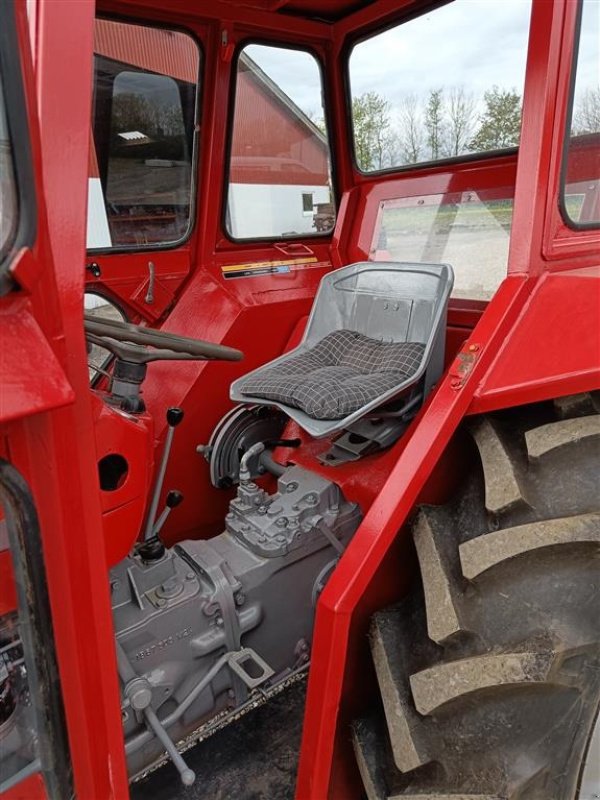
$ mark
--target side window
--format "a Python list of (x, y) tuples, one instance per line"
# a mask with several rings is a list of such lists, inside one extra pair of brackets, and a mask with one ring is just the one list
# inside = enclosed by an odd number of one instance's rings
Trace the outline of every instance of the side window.
[(194, 151), (196, 143), (196, 105), (200, 58), (198, 47), (192, 37), (178, 31), (97, 19), (95, 29), (93, 132), (89, 172), (87, 245), (89, 249), (126, 248), (176, 244), (186, 237), (191, 227), (192, 213)]
[(598, 227), (600, 223), (600, 14), (600, 5), (593, 0), (582, 0), (579, 39), (571, 101), (571, 116), (568, 126), (563, 167), (562, 210), (566, 222), (572, 227)]
[(261, 45), (248, 45), (240, 53), (237, 64), (236, 92), (232, 124), (226, 226), (228, 233), (235, 239), (274, 238), (283, 239), (300, 235), (327, 233), (333, 228), (335, 216), (330, 176), (330, 154), (322, 100), (322, 82), (319, 67), (314, 57), (304, 51)]
[(44, 798), (72, 798), (69, 755), (53, 636), (53, 631), (42, 551), (39, 523), (33, 498), (26, 482), (13, 465), (0, 456), (0, 618), (0, 796), (14, 788), (11, 797), (31, 797), (31, 785), (27, 791), (25, 780), (36, 773), (42, 773), (46, 790)]
[(378, 216), (369, 256), (369, 260), (382, 261), (393, 260), (423, 262), (449, 262), (456, 273), (452, 296), (480, 300), (490, 299), (506, 274), (513, 205), (511, 186), (492, 189), (417, 196), (385, 200), (380, 203)]
[(519, 142), (530, 8), (528, 0), (455, 0), (357, 44), (351, 52), (349, 63), (355, 155), (356, 164), (361, 171), (370, 172), (515, 147)]
[(0, 74), (0, 266), (10, 249), (16, 235), (18, 212), (18, 202), (12, 156), (11, 142), (9, 137), (2, 83)]

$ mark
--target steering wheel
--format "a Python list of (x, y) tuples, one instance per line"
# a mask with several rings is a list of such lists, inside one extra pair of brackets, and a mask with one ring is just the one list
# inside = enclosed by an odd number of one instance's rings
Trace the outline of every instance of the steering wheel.
[(135, 324), (106, 319), (100, 320), (92, 315), (84, 314), (84, 326), (87, 340), (91, 343), (108, 350), (120, 359), (137, 364), (144, 364), (159, 360), (184, 361), (197, 360), (241, 361), (245, 355), (239, 350), (219, 344), (149, 329)]

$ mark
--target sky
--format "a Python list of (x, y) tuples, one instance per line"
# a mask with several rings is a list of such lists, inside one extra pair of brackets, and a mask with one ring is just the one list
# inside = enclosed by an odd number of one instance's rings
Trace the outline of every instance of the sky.
[[(531, 0), (455, 0), (449, 4), (389, 30), (356, 45), (350, 57), (350, 78), (353, 96), (373, 89), (390, 101), (392, 113), (405, 94), (412, 93), (425, 97), (433, 88), (459, 86), (479, 97), (494, 84), (506, 89), (514, 89), (522, 95), (524, 78)], [(321, 117), (319, 69), (314, 59), (308, 53), (255, 45), (250, 45), (247, 52), (264, 70), (300, 107), (314, 117)], [(599, 85), (600, 73), (598, 54), (600, 35), (600, 0), (585, 0), (581, 50), (585, 54), (578, 79), (578, 91)]]

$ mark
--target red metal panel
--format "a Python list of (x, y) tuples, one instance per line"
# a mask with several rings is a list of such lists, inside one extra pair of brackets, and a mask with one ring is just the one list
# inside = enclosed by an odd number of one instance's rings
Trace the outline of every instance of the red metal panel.
[(539, 401), (566, 394), (592, 390), (600, 387), (600, 267), (545, 274), (539, 283), (519, 318), (513, 330), (477, 391), (471, 411), (475, 413), (508, 406)]
[(88, 157), (94, 2), (57, 2), (39, 4), (36, 74), (42, 160), (37, 162), (36, 184), (40, 201), (48, 203), (48, 225), (55, 262), (53, 275), (43, 204), (39, 220), (39, 242), (46, 247), (44, 263), (49, 280), (36, 286), (31, 298), (36, 318), (51, 340), (75, 394), (74, 405), (50, 413), (33, 416), (14, 426), (10, 443), (12, 457), (29, 481), (37, 505), (43, 541), (59, 668), (64, 698), (76, 792), (79, 797), (121, 800), (129, 795), (123, 747), (121, 716), (104, 546), (83, 326), (83, 295)]
[(0, 394), (0, 424), (21, 417), (25, 407), (32, 413), (37, 413), (66, 405), (74, 399), (73, 391), (65, 380), (64, 373), (51, 348), (31, 313), (31, 304), (22, 298), (19, 302), (11, 304), (9, 308), (0, 308), (0, 368), (3, 376)]

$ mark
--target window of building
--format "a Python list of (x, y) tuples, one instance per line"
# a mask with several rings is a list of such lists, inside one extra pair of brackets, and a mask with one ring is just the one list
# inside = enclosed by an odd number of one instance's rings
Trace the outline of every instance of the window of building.
[[(226, 222), (227, 231), (234, 239), (283, 238), (329, 232), (333, 226), (334, 217), (330, 170), (330, 154), (322, 98), (322, 82), (319, 67), (314, 57), (305, 51), (262, 45), (247, 45), (238, 56), (235, 102), (232, 125)], [(330, 213), (323, 225), (317, 218), (319, 207), (330, 208)]]
[(580, 24), (578, 52), (576, 57), (571, 110), (565, 146), (563, 169), (562, 212), (567, 224), (575, 228), (597, 227), (600, 222), (600, 4), (593, 0), (582, 0), (580, 11)]
[(481, 300), (489, 299), (506, 275), (513, 204), (511, 188), (505, 187), (494, 189), (419, 196), (386, 200), (381, 203), (369, 256), (370, 260), (381, 261), (391, 260), (424, 263), (450, 263), (455, 273), (453, 296)]
[(192, 37), (182, 32), (98, 19), (95, 26), (93, 136), (89, 175), (88, 219), (87, 243), (89, 249), (153, 247), (176, 244), (184, 239), (191, 229), (194, 184), (193, 169), (196, 140), (196, 111), (200, 56), (198, 47)]
[(313, 214), (314, 200), (314, 195), (311, 191), (307, 193), (302, 193), (302, 210), (304, 214)]
[(371, 172), (516, 147), (519, 142), (530, 8), (529, 0), (454, 0), (357, 44), (351, 52), (349, 63), (355, 157), (360, 171)]

